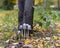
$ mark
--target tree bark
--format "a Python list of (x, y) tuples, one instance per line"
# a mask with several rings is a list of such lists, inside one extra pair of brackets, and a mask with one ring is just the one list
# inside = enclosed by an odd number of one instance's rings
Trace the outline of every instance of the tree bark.
[[(31, 25), (32, 29), (33, 29), (33, 16), (34, 10), (33, 6), (34, 4), (34, 0), (25, 0), (24, 12), (23, 23), (25, 23)], [(32, 31), (29, 32), (32, 33)]]
[(33, 9), (33, 0), (25, 0), (24, 12), (24, 16), (23, 21), (24, 22), (28, 24), (32, 25), (33, 21), (33, 15), (32, 17)]
[(23, 24), (23, 19), (24, 7), (25, 0), (18, 0), (18, 9), (19, 7), (18, 15), (18, 29), (19, 31), (19, 26)]
[(33, 30), (33, 16), (34, 10), (33, 6), (34, 4), (34, 0), (18, 0), (18, 6), (19, 10), (18, 15), (18, 29), (19, 31), (19, 26), (23, 24), (24, 23), (31, 25), (31, 26)]

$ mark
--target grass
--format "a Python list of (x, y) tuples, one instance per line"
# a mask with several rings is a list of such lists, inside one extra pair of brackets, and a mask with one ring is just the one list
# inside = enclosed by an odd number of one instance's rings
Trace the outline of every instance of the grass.
[(18, 10), (17, 9), (13, 10), (4, 10), (0, 9), (0, 35), (1, 33), (0, 38), (2, 41), (5, 40), (9, 39), (14, 31), (12, 30), (16, 28), (17, 30), (18, 22)]
[[(15, 26), (17, 26), (17, 22), (18, 22), (18, 10), (10, 10), (10, 11), (2, 10), (0, 9), (0, 22), (2, 22), (2, 24), (5, 24), (5, 25), (7, 24), (7, 25), (10, 25), (11, 26), (11, 23), (13, 25), (15, 24)], [(5, 24), (5, 23), (7, 23)]]

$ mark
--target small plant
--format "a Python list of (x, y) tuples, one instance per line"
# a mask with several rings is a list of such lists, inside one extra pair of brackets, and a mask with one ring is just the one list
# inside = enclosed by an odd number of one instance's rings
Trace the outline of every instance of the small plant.
[[(40, 25), (37, 26), (37, 28), (35, 24), (36, 29), (35, 27), (35, 29), (40, 32), (44, 34), (46, 35), (44, 36), (50, 36), (55, 33), (56, 27), (56, 22), (60, 19), (59, 14), (59, 10), (58, 13), (56, 13), (58, 12), (51, 9), (45, 9), (39, 6), (37, 8), (36, 6), (34, 7), (36, 12), (35, 13), (34, 22), (35, 22)], [(42, 32), (41, 30), (42, 28)], [(48, 33), (48, 34), (47, 35), (47, 33)]]

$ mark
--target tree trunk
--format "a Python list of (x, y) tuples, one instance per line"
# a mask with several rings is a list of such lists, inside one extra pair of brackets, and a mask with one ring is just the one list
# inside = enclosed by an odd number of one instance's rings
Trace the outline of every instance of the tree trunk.
[(18, 29), (19, 31), (19, 26), (23, 24), (24, 23), (26, 23), (32, 26), (32, 30), (33, 28), (33, 16), (34, 10), (33, 6), (34, 4), (34, 0), (18, 0), (18, 6), (19, 10), (18, 17)]
[[(33, 30), (33, 16), (34, 10), (33, 6), (34, 4), (34, 0), (25, 0), (24, 13), (23, 22), (28, 24), (31, 25), (31, 26)], [(30, 32), (31, 34), (31, 31)]]
[(60, 9), (60, 0), (58, 0), (58, 9)]
[(23, 21), (25, 23), (32, 25), (33, 21), (33, 15), (32, 17), (33, 9), (33, 0), (25, 0), (24, 12), (24, 16)]
[(18, 0), (18, 6), (19, 10), (18, 15), (18, 29), (19, 31), (19, 26), (23, 24), (23, 18), (24, 8), (24, 4), (25, 0)]

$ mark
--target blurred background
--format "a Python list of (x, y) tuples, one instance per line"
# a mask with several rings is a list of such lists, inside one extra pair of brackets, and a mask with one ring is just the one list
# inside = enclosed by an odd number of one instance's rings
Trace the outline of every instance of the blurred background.
[[(34, 9), (34, 25), (33, 23), (34, 30), (36, 30), (42, 33), (42, 34), (47, 33), (53, 32), (54, 35), (57, 35), (57, 33), (60, 33), (60, 0), (35, 0), (34, 7), (33, 5)], [(6, 40), (10, 39), (14, 39), (13, 40), (17, 41), (17, 37), (18, 23), (18, 0), (0, 0), (0, 45), (4, 46), (2, 45)], [(53, 31), (51, 30), (52, 31), (49, 30), (50, 28), (54, 30)], [(45, 31), (40, 31), (42, 30), (41, 29), (46, 31), (44, 32)], [(34, 32), (35, 35), (37, 32)], [(47, 36), (50, 35), (49, 33)]]

